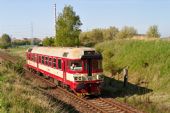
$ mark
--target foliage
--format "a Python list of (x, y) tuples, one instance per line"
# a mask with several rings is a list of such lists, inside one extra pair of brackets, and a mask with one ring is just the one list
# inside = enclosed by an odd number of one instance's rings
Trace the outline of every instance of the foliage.
[(7, 34), (3, 34), (1, 38), (0, 39), (0, 48), (6, 49), (11, 46), (11, 39), (9, 35)]
[(112, 27), (105, 29), (102, 30), (103, 34), (103, 37), (105, 41), (115, 39), (118, 32), (119, 32), (118, 28), (117, 28), (113, 26), (114, 27)]
[(147, 34), (146, 32), (147, 36), (147, 37), (152, 38), (160, 38), (160, 35), (158, 30), (158, 26), (154, 25), (152, 27), (151, 25), (148, 29)]
[(33, 38), (27, 39), (29, 38), (25, 38), (21, 39), (13, 39), (12, 44), (13, 47), (19, 46), (30, 45), (39, 45), (42, 41), (38, 38)]
[(7, 69), (11, 69), (17, 73), (19, 73), (17, 74), (22, 76), (24, 74), (24, 70), (23, 66), (25, 62), (23, 61), (25, 60), (20, 59), (22, 60), (19, 60), (15, 63), (13, 63), (9, 61), (4, 61), (3, 64)]
[(42, 41), (38, 38), (33, 38), (31, 39), (30, 40), (31, 44), (34, 45), (39, 45)]
[(93, 46), (98, 43), (105, 41), (113, 40), (118, 39), (123, 39), (132, 38), (135, 34), (136, 36), (137, 32), (136, 29), (132, 27), (128, 27), (126, 26), (122, 28), (123, 29), (119, 31), (119, 29), (113, 26), (113, 27), (108, 28), (104, 29), (94, 29), (90, 31), (86, 32), (82, 32), (79, 37), (80, 40), (82, 45), (87, 46)]
[(3, 67), (0, 65), (0, 108), (0, 113), (57, 113), (64, 112), (62, 113), (69, 112), (77, 112), (75, 109), (68, 105), (58, 100), (51, 97), (51, 98), (45, 93), (40, 89), (39, 89), (38, 85), (36, 86), (37, 80), (29, 81), (29, 79), (24, 79), (16, 75), (18, 74), (14, 71), (10, 69), (5, 69), (7, 68)]
[(53, 46), (54, 44), (54, 38), (52, 37), (46, 37), (42, 42), (43, 46)]
[[(167, 80), (170, 80), (170, 58), (168, 57), (170, 52), (170, 42), (156, 40), (158, 41), (144, 41), (124, 40), (117, 40), (108, 42), (101, 43), (96, 45), (96, 49), (103, 54), (103, 61), (104, 71), (106, 72), (110, 72), (116, 68), (117, 69), (122, 68), (126, 66), (129, 66), (129, 80), (133, 82), (133, 83), (140, 84), (144, 82), (149, 83), (150, 88), (157, 90), (168, 92), (170, 92), (170, 90), (167, 90), (170, 85)], [(155, 83), (159, 83), (156, 86), (155, 88)]]
[(26, 38), (22, 39), (24, 40), (19, 39), (15, 39), (12, 41), (12, 45), (13, 47), (26, 45), (30, 45), (31, 43), (31, 41)]
[(116, 36), (119, 31), (116, 27), (109, 27), (111, 28), (101, 29), (94, 29), (90, 31), (86, 32), (82, 32), (79, 37), (81, 44), (85, 46), (93, 46), (97, 43), (102, 42), (107, 40), (111, 40), (115, 39)]
[[(144, 111), (151, 113), (155, 113), (156, 111), (162, 113), (169, 113), (170, 109), (169, 110), (170, 99), (169, 101), (170, 95), (170, 89), (169, 91), (170, 84), (169, 79), (170, 81), (170, 58), (168, 57), (170, 52), (170, 42), (165, 40), (154, 40), (150, 41), (134, 40), (115, 40), (111, 41), (106, 41), (102, 43), (97, 44), (95, 47), (103, 56), (103, 61), (104, 73), (108, 76), (113, 70), (118, 72), (118, 71), (126, 66), (129, 66), (128, 70), (129, 74), (128, 77), (128, 81), (129, 83), (127, 88), (122, 88), (122, 84), (120, 84), (121, 80), (123, 80), (123, 78), (122, 74), (117, 73), (110, 77), (108, 77), (109, 82), (107, 81), (110, 87), (106, 87), (106, 90), (105, 88), (107, 94), (113, 94), (117, 96), (116, 99), (121, 100), (141, 109)], [(142, 92), (146, 92), (144, 91), (148, 89), (154, 90), (152, 92), (142, 95), (138, 95), (137, 91), (139, 90), (140, 92), (139, 88), (147, 88), (142, 91)], [(133, 84), (134, 88), (130, 86)], [(135, 93), (130, 94), (132, 93), (131, 92), (137, 92)], [(122, 94), (126, 96), (124, 96), (120, 95)]]
[(78, 46), (79, 44), (79, 37), (78, 39), (80, 32), (81, 32), (80, 27), (82, 24), (78, 15), (73, 11), (73, 7), (69, 5), (70, 6), (65, 6), (62, 13), (60, 13), (56, 22), (56, 30), (55, 45), (58, 46)]
[(124, 39), (128, 38), (132, 38), (133, 36), (137, 34), (137, 32), (135, 28), (131, 27), (124, 26), (126, 27), (123, 27), (117, 35), (117, 38)]

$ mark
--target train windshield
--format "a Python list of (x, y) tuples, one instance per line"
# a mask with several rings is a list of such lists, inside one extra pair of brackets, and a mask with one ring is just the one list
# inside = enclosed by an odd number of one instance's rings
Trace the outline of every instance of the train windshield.
[(95, 70), (101, 70), (102, 68), (102, 61), (100, 60), (93, 60), (92, 63), (92, 69)]
[(75, 71), (73, 70), (77, 71), (75, 70), (80, 71), (82, 70), (82, 61), (80, 60), (74, 60), (70, 61), (68, 65), (70, 70), (71, 70)]
[(88, 64), (90, 68), (91, 67), (92, 70), (102, 70), (102, 60), (92, 59), (89, 63), (87, 60), (84, 64), (84, 69), (87, 70), (88, 70)]

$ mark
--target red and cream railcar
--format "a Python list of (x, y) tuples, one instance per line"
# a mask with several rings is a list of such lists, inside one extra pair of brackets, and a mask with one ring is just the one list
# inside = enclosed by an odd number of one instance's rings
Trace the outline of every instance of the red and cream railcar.
[(33, 69), (36, 71), (41, 73), (54, 79), (55, 83), (59, 83), (68, 87), (72, 90), (78, 93), (89, 95), (96, 95), (100, 94), (100, 86), (102, 82), (102, 71), (103, 73), (102, 66), (102, 56), (96, 52), (93, 48), (87, 48), (83, 47), (75, 48), (67, 48), (47, 47), (34, 47), (32, 48), (27, 50), (27, 64), (26, 64), (29, 69)]

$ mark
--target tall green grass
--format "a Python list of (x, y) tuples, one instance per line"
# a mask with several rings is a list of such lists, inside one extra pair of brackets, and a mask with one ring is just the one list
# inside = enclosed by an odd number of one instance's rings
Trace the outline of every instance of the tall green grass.
[(46, 96), (44, 93), (39, 90), (36, 90), (35, 86), (32, 85), (36, 82), (34, 81), (30, 81), (25, 79), (18, 75), (18, 66), (16, 69), (15, 65), (19, 65), (18, 64), (14, 64), (14, 66), (10, 66), (9, 65), (9, 61), (8, 63), (4, 63), (0, 64), (0, 113), (57, 113), (64, 112), (62, 113), (69, 112), (77, 112), (75, 109), (65, 103), (51, 97)]
[[(139, 108), (147, 109), (147, 111), (153, 113), (157, 111), (164, 112), (169, 112), (170, 110), (170, 109), (167, 109), (170, 104), (170, 50), (170, 42), (168, 41), (157, 40), (153, 41), (130, 40), (129, 40), (113, 40), (115, 41), (104, 42), (96, 45), (95, 47), (103, 56), (103, 66), (106, 76), (110, 74), (112, 72), (114, 72), (113, 78), (117, 79), (117, 75), (116, 72), (121, 74), (122, 69), (126, 66), (130, 67), (129, 68), (129, 76), (128, 81), (133, 84), (137, 86), (141, 86), (150, 89), (154, 90), (148, 94), (138, 95), (134, 93), (133, 95), (128, 96), (121, 98), (123, 97), (118, 97), (119, 100), (126, 100), (131, 104), (135, 106), (139, 106)], [(121, 92), (123, 91), (125, 90), (121, 90)]]
[(23, 46), (19, 47), (16, 47), (7, 49), (6, 51), (12, 55), (17, 56), (15, 55), (22, 57), (22, 58), (26, 58), (26, 50), (31, 46)]
[(149, 82), (150, 87), (153, 89), (161, 90), (170, 91), (168, 87), (170, 86), (170, 82), (169, 84), (170, 78), (170, 42), (157, 40), (158, 41), (147, 41), (127, 40), (116, 40), (118, 41), (107, 42), (101, 43), (97, 45), (96, 44), (96, 49), (100, 52), (101, 52), (104, 58), (103, 61), (103, 66), (105, 71), (107, 72), (107, 71), (111, 72), (111, 70), (114, 70), (119, 71), (117, 70), (124, 68), (122, 67), (128, 66), (129, 68), (129, 72), (130, 80), (135, 83), (140, 81), (141, 82)]

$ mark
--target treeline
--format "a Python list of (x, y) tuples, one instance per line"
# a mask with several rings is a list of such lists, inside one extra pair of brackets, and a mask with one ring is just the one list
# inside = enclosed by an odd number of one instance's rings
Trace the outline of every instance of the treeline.
[[(81, 32), (79, 35), (79, 43), (78, 45), (91, 47), (92, 46), (93, 46), (98, 43), (111, 40), (122, 39), (128, 39), (132, 38), (137, 35), (138, 35), (138, 34), (137, 30), (133, 27), (126, 26), (119, 30), (118, 28), (113, 26), (114, 27), (111, 27), (103, 29), (93, 29), (90, 31), (85, 32)], [(160, 33), (159, 35), (158, 27), (155, 25), (151, 26), (150, 26), (147, 31), (144, 35), (146, 38), (160, 38)], [(43, 46), (56, 46), (55, 43), (55, 39), (57, 38), (53, 37), (46, 37), (43, 41), (43, 43), (42, 41)], [(67, 39), (67, 38), (62, 37), (63, 41)], [(66, 43), (65, 46), (67, 45)], [(74, 43), (73, 45), (75, 45)]]
[(31, 45), (40, 45), (42, 41), (38, 38), (24, 38), (22, 39), (13, 39), (12, 42), (12, 46), (15, 46), (13, 47), (18, 46)]
[[(104, 29), (94, 29), (90, 31), (80, 33), (80, 34), (79, 38), (82, 45), (87, 46), (94, 46), (96, 44), (100, 42), (111, 40), (120, 39), (129, 39), (134, 37), (135, 36), (139, 35), (136, 29), (133, 27), (126, 26), (119, 30), (119, 29), (113, 26), (113, 27), (108, 28)], [(150, 26), (147, 31), (146, 34), (143, 34), (145, 38), (160, 38), (160, 33), (159, 35), (158, 27), (155, 25), (151, 26)]]
[(17, 39), (11, 39), (11, 37), (7, 34), (3, 34), (0, 38), (0, 48), (2, 49), (6, 49), (10, 47), (22, 46), (27, 45), (39, 45), (41, 41), (41, 40), (37, 38), (27, 39), (29, 38)]
[(90, 31), (86, 32), (82, 32), (79, 37), (81, 44), (85, 46), (92, 46), (96, 44), (97, 43), (105, 41), (112, 40), (119, 38), (122, 39), (126, 38), (130, 38), (137, 34), (137, 31), (132, 27), (126, 27), (128, 26), (125, 27), (121, 30), (120, 30), (117, 28), (116, 27), (112, 27), (104, 29), (94, 29)]

